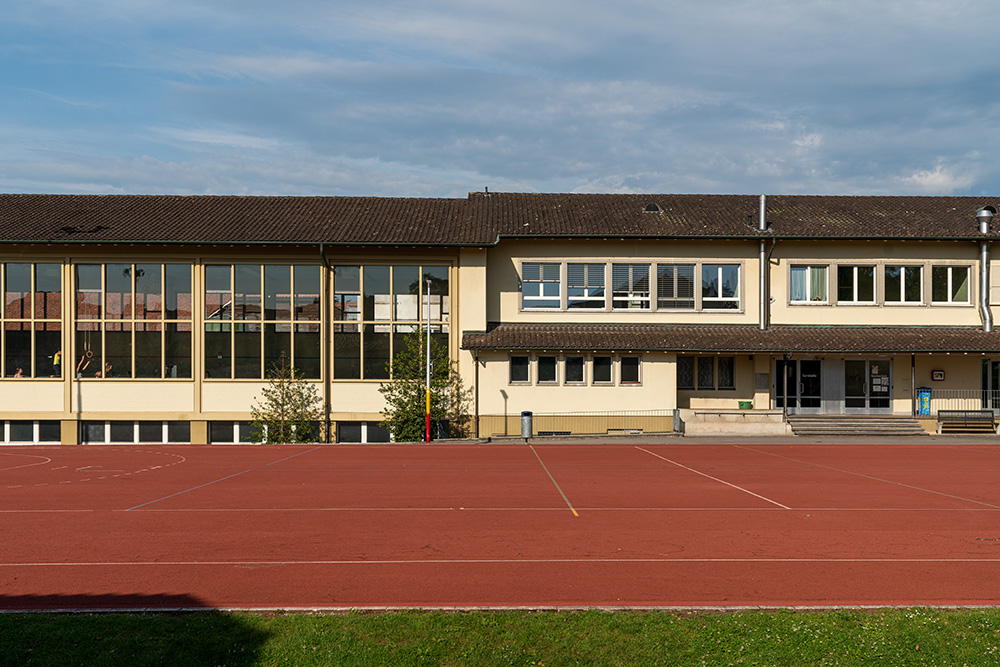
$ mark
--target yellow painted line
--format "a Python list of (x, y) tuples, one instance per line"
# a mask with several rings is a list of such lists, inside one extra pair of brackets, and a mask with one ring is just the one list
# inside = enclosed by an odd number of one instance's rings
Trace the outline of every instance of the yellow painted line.
[(549, 477), (573, 514), (573, 515), (578, 517), (579, 515), (569, 500), (545, 465), (541, 458), (533, 446), (529, 445), (529, 447), (535, 455), (543, 469)]

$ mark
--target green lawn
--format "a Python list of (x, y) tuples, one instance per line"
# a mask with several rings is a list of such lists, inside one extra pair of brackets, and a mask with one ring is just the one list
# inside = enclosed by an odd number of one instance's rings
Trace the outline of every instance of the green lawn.
[(873, 611), (696, 613), (642, 612), (413, 612), (330, 615), (220, 613), (67, 615), (0, 614), (0, 665), (355, 665), (368, 667), (380, 665), (703, 665), (1000, 665), (1000, 610), (940, 610), (917, 608)]

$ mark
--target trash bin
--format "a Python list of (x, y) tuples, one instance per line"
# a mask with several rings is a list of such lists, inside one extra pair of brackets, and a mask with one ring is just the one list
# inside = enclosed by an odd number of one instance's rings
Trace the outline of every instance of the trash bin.
[(533, 429), (533, 413), (530, 411), (521, 411), (521, 437), (526, 438), (526, 439), (532, 437)]
[(740, 401), (738, 402), (739, 406), (739, 410), (748, 410), (752, 409), (752, 401)]
[(927, 387), (921, 387), (917, 389), (917, 416), (930, 416), (931, 414), (930, 406), (932, 389)]

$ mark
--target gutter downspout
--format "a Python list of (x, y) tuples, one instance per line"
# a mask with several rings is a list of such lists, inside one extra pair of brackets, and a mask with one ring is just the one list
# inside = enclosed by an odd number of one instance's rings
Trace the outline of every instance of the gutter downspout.
[(332, 309), (330, 305), (330, 280), (333, 270), (325, 254), (324, 242), (319, 244), (319, 251), (326, 273), (322, 282), (325, 294), (321, 304), (321, 320), (323, 331), (323, 351), (320, 357), (325, 359), (324, 367), (321, 376), (323, 380), (323, 405), (324, 441), (328, 444), (332, 442), (331, 433), (331, 382), (332, 374), (329, 353), (332, 348), (330, 339), (332, 326)]
[[(767, 310), (768, 290), (766, 289), (767, 273), (767, 260), (765, 250), (765, 240), (761, 239), (759, 251), (759, 292), (760, 296), (759, 311), (759, 329), (764, 331), (767, 327)], [(767, 231), (766, 208), (766, 195), (761, 194), (760, 197), (759, 220), (758, 230), (762, 232)]]

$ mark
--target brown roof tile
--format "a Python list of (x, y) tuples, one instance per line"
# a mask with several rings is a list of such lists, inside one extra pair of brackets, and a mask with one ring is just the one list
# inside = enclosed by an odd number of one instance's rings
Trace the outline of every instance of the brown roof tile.
[(742, 353), (964, 353), (1000, 352), (1000, 332), (986, 333), (974, 327), (865, 327), (843, 326), (778, 326), (763, 330), (751, 325), (674, 325), (502, 324), (485, 333), (464, 332), (462, 345), (465, 350), (569, 350), (715, 352)]

